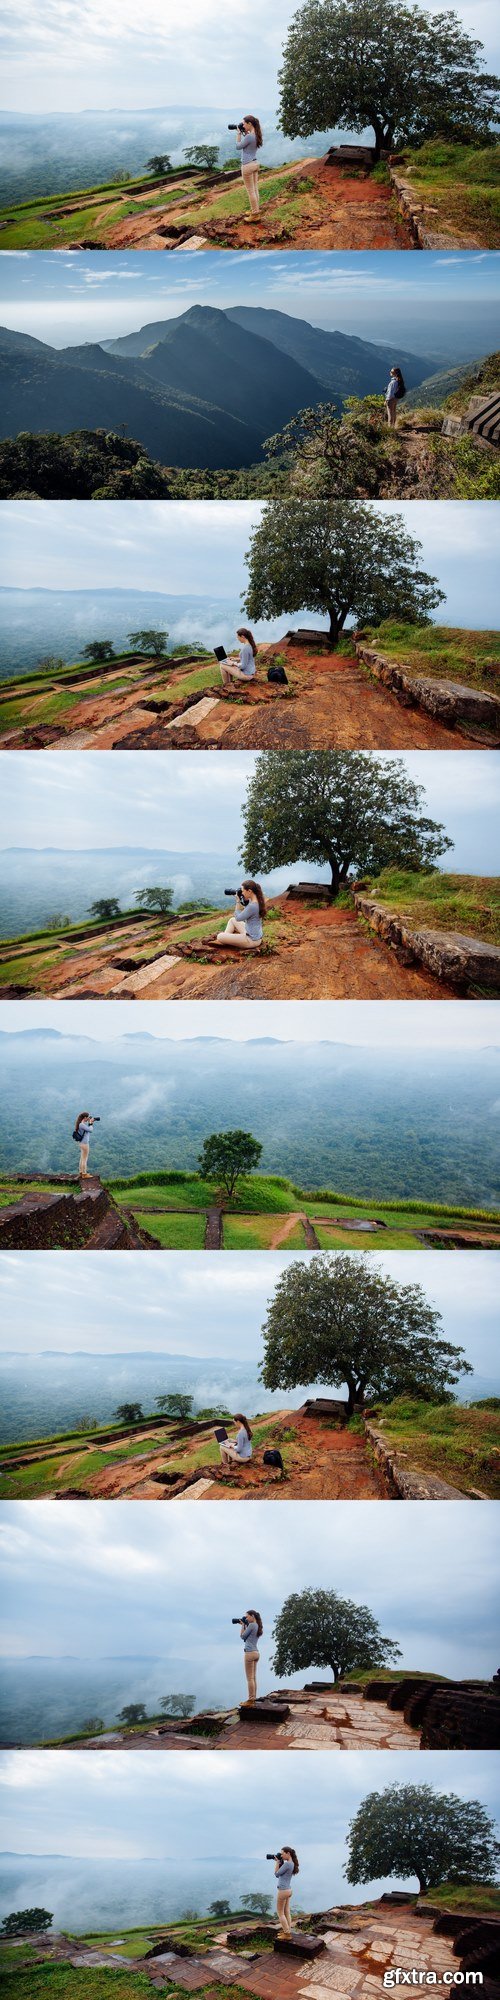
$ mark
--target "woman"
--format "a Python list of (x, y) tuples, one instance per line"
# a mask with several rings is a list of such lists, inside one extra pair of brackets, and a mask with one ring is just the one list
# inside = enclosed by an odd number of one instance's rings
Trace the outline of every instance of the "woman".
[(250, 879), (243, 881), (242, 888), (237, 893), (234, 912), (223, 931), (219, 932), (216, 937), (216, 943), (227, 944), (246, 950), (255, 948), (261, 944), (263, 933), (263, 919), (266, 913), (266, 905), (264, 896), (259, 884)]
[(244, 1652), (244, 1663), (248, 1692), (248, 1701), (245, 1705), (254, 1705), (257, 1697), (257, 1665), (260, 1657), (257, 1642), (263, 1631), (263, 1624), (259, 1613), (254, 1609), (249, 1609), (240, 1623), (240, 1631)]
[(291, 1887), (292, 1879), (299, 1871), (299, 1865), (296, 1851), (291, 1847), (283, 1847), (275, 1865), (275, 1874), (277, 1882), (277, 1911), (280, 1928), (285, 1936), (292, 1936), (292, 1927), (290, 1910), (292, 1891)]
[(80, 1148), (78, 1173), (80, 1178), (88, 1178), (87, 1167), (91, 1132), (94, 1124), (94, 1118), (86, 1111), (82, 1111), (77, 1119), (72, 1137), (79, 1143)]
[(240, 1426), (234, 1443), (227, 1439), (221, 1441), (219, 1447), (222, 1464), (226, 1470), (233, 1463), (242, 1463), (250, 1460), (252, 1456), (252, 1432), (245, 1416), (238, 1412), (235, 1417), (235, 1422)]
[(263, 135), (259, 120), (252, 115), (247, 115), (238, 129), (236, 142), (241, 154), (241, 169), (242, 177), (249, 201), (252, 221), (258, 219), (260, 210), (257, 153), (263, 143)]
[(406, 389), (401, 369), (394, 365), (390, 371), (389, 381), (385, 396), (387, 420), (390, 427), (395, 427), (397, 419), (397, 409), (398, 401), (403, 399), (406, 393)]
[(231, 656), (220, 662), (220, 669), (223, 686), (227, 688), (232, 680), (249, 681), (256, 677), (256, 669), (255, 662), (257, 654), (257, 646), (251, 631), (247, 628), (238, 628), (237, 636), (241, 643), (238, 661)]

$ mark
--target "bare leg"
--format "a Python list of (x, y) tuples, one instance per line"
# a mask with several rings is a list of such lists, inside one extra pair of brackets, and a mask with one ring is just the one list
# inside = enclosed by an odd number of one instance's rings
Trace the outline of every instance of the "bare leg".
[(291, 1926), (288, 1913), (289, 1897), (286, 1892), (278, 1890), (277, 1899), (277, 1911), (280, 1928), (283, 1934), (287, 1937), (291, 1934)]

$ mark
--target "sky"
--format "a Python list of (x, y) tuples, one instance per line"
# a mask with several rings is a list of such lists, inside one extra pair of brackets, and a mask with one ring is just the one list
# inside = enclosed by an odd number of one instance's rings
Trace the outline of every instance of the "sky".
[[(84, 788), (80, 786), (80, 757), (72, 752), (63, 758), (34, 758), (30, 753), (12, 754), (4, 778), (0, 818), (0, 848), (58, 848), (62, 852), (116, 847), (152, 849), (163, 848), (170, 853), (239, 854), (243, 835), (242, 812), (250, 780), (258, 762), (257, 753), (230, 752), (214, 761), (212, 753), (158, 752), (153, 759), (144, 752), (91, 753), (86, 760)], [(500, 758), (497, 753), (402, 753), (401, 761), (411, 780), (424, 787), (421, 810), (444, 826), (455, 847), (445, 852), (439, 865), (462, 872), (500, 875)], [(389, 753), (379, 753), (381, 765), (395, 764)]]
[[(51, 0), (42, 10), (34, 0), (7, 0), (3, 16), (4, 102), (10, 111), (68, 111), (110, 107), (227, 105), (229, 116), (239, 117), (248, 108), (276, 107), (278, 73), (286, 33), (296, 10), (292, 0), (275, 0), (271, 10), (264, 0), (256, 0), (250, 15), (243, 0), (185, 0), (181, 13), (170, 0), (142, 0), (139, 25), (135, 0), (109, 0), (104, 11), (100, 0)], [(500, 63), (498, 18), (494, 0), (461, 0), (456, 12), (467, 31), (482, 41), (488, 69)], [(441, 0), (427, 0), (430, 14), (441, 12)]]
[[(242, 1674), (240, 1637), (230, 1618), (256, 1604), (263, 1621), (260, 1674), (262, 1693), (278, 1682), (271, 1665), (273, 1623), (289, 1594), (311, 1588), (330, 1590), (372, 1611), (383, 1634), (401, 1645), (400, 1667), (460, 1677), (490, 1678), (496, 1670), (500, 1632), (500, 1605), (495, 1615), (500, 1527), (496, 1503), (485, 1502), (479, 1510), (465, 1502), (375, 1508), (372, 1502), (315, 1502), (313, 1516), (307, 1503), (256, 1501), (247, 1509), (140, 1508), (132, 1502), (70, 1501), (61, 1509), (42, 1499), (34, 1507), (22, 1502), (3, 1502), (0, 1529), (0, 1577), (2, 1581), (2, 1657), (40, 1656), (86, 1658), (95, 1667), (99, 1658), (160, 1657), (168, 1691), (170, 1661), (188, 1677), (202, 1673), (204, 1649), (210, 1647), (210, 1680), (238, 1699)], [(303, 1685), (309, 1668), (291, 1677), (291, 1685)], [(312, 1660), (309, 1667), (320, 1670), (325, 1662)]]
[[(301, 1901), (303, 1908), (318, 1906), (317, 1871), (331, 1866), (332, 1884), (345, 1858), (346, 1827), (370, 1788), (382, 1791), (393, 1782), (431, 1784), (438, 1793), (479, 1800), (493, 1817), (500, 1812), (499, 1760), (487, 1752), (421, 1752), (415, 1768), (415, 1753), (371, 1752), (368, 1776), (366, 1752), (328, 1759), (322, 1752), (291, 1758), (272, 1750), (259, 1757), (229, 1751), (217, 1759), (215, 1784), (213, 1752), (175, 1752), (162, 1759), (137, 1751), (133, 1756), (25, 1750), (0, 1754), (0, 1800), (5, 1816), (0, 1823), (0, 1841), (11, 1851), (43, 1855), (86, 1856), (90, 1859), (161, 1857), (185, 1865), (187, 1881), (193, 1858), (227, 1856), (229, 1872), (233, 1856), (246, 1855), (252, 1863), (252, 1887), (269, 1890), (269, 1865), (263, 1857), (282, 1840), (293, 1839), (301, 1861)], [(344, 1900), (366, 1900), (367, 1888), (352, 1891), (344, 1886)]]
[[(122, 588), (173, 594), (242, 600), (249, 579), (245, 560), (252, 532), (265, 514), (264, 503), (248, 501), (174, 502), (155, 501), (101, 502), (98, 511), (77, 500), (69, 506), (48, 500), (43, 503), (20, 500), (1, 504), (0, 585), (6, 588), (54, 590), (58, 592)], [(375, 516), (400, 519), (420, 545), (423, 569), (436, 576), (446, 599), (433, 615), (436, 622), (471, 627), (495, 626), (498, 622), (498, 563), (500, 539), (500, 504), (484, 501), (416, 501), (396, 503), (381, 501), (372, 505)]]
[(184, 1041), (209, 1035), (242, 1043), (265, 1037), (279, 1041), (316, 1044), (323, 1040), (371, 1048), (438, 1048), (469, 1053), (498, 1045), (499, 1011), (496, 1001), (406, 1001), (402, 1002), (354, 1001), (280, 1001), (279, 1009), (273, 1001), (202, 1002), (184, 1001), (181, 1009), (176, 1002), (107, 1001), (24, 1001), (21, 1019), (17, 1002), (3, 1002), (0, 1035), (21, 1035), (48, 1031), (77, 1040), (82, 1035), (99, 1044), (145, 1033), (152, 1038)]
[[(145, 1251), (139, 1261), (120, 1251), (104, 1262), (99, 1252), (34, 1252), (28, 1257), (11, 1251), (0, 1254), (0, 1352), (39, 1355), (43, 1353), (135, 1354), (139, 1352), (242, 1362), (254, 1365), (262, 1356), (261, 1328), (278, 1280), (293, 1261), (308, 1261), (308, 1252), (267, 1253), (265, 1259), (233, 1251), (229, 1270), (224, 1260), (200, 1260), (182, 1252), (173, 1252), (167, 1261)], [(478, 1372), (495, 1374), (498, 1357), (498, 1303), (500, 1253), (462, 1253), (459, 1259), (443, 1257), (439, 1252), (380, 1252), (372, 1265), (397, 1284), (418, 1284), (443, 1319), (439, 1334), (462, 1348)], [(469, 1395), (469, 1377), (464, 1377), (463, 1395)]]
[(396, 256), (391, 252), (287, 252), (285, 256), (269, 252), (205, 252), (201, 259), (198, 253), (180, 250), (166, 265), (164, 252), (135, 251), (107, 256), (75, 252), (4, 252), (1, 259), (0, 312), (5, 325), (60, 347), (81, 342), (111, 339), (151, 322), (178, 316), (196, 303), (223, 308), (244, 304), (280, 310), (328, 329), (338, 329), (372, 341), (383, 341), (426, 356), (439, 367), (448, 361), (485, 353), (496, 344), (500, 279), (497, 255), (484, 251), (426, 253), (425, 257)]

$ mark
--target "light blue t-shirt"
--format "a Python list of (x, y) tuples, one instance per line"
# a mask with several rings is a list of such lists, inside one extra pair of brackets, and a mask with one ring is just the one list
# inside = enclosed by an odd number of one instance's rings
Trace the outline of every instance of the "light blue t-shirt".
[(77, 1129), (78, 1133), (79, 1142), (85, 1144), (89, 1144), (91, 1133), (93, 1128), (90, 1122), (85, 1120), (80, 1121)]
[(251, 905), (237, 903), (237, 920), (244, 923), (247, 936), (254, 942), (261, 942), (263, 930), (261, 913), (256, 899), (252, 899)]
[(244, 1426), (241, 1426), (236, 1439), (236, 1449), (241, 1459), (246, 1460), (250, 1459), (252, 1455), (252, 1445)]
[(255, 161), (257, 153), (257, 144), (256, 135), (253, 128), (248, 132), (238, 133), (236, 143), (242, 154), (242, 165), (246, 165), (251, 164)]
[(244, 642), (240, 650), (239, 663), (240, 672), (246, 677), (250, 678), (254, 677), (256, 672), (255, 659), (252, 648), (248, 642)]
[(291, 1860), (283, 1862), (277, 1872), (276, 1879), (280, 1890), (288, 1890), (292, 1881), (294, 1869), (294, 1865)]
[(243, 1640), (244, 1650), (247, 1652), (252, 1652), (257, 1650), (258, 1635), (258, 1628), (255, 1621), (249, 1621), (247, 1625), (244, 1627), (241, 1635)]
[(399, 382), (397, 376), (391, 376), (387, 387), (385, 401), (392, 401), (394, 398), (399, 399)]

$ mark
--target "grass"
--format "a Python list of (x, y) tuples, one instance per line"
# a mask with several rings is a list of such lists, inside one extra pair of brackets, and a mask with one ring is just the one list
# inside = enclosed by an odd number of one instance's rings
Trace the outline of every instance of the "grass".
[(183, 1249), (204, 1249), (205, 1215), (173, 1215), (167, 1212), (163, 1215), (145, 1213), (141, 1209), (140, 1213), (135, 1212), (138, 1220), (164, 1249), (176, 1250)]
[(433, 227), (448, 229), (479, 237), (483, 248), (496, 249), (500, 247), (500, 147), (498, 143), (477, 148), (440, 139), (427, 141), (422, 147), (405, 154), (405, 170), (414, 187), (437, 213), (431, 217)]
[(418, 1898), (418, 1907), (425, 1910), (426, 1901), (443, 1909), (469, 1910), (477, 1913), (492, 1914), (500, 1912), (500, 1886), (492, 1884), (462, 1884), (444, 1883), (429, 1889), (428, 1897), (422, 1896)]
[(429, 625), (418, 626), (388, 620), (381, 623), (378, 627), (366, 628), (366, 636), (370, 644), (416, 673), (439, 679), (452, 679), (491, 694), (500, 688), (500, 631), (478, 631)]
[[(135, 2000), (135, 1996), (149, 1995), (151, 2000), (152, 1987), (147, 1975), (114, 1968), (77, 1968), (68, 1963), (47, 1960), (34, 1964), (2, 1967), (5, 2000), (89, 2000), (89, 1988), (93, 2000)], [(176, 1990), (173, 1985), (170, 1990), (173, 1995)]]
[(24, 1181), (20, 1183), (16, 1180), (5, 1178), (0, 1183), (0, 1206), (7, 1206), (12, 1202), (16, 1202), (25, 1194), (32, 1192), (55, 1192), (63, 1194), (76, 1191), (76, 1182), (58, 1182), (56, 1187), (53, 1182), (40, 1180), (32, 1181)]
[(489, 1499), (500, 1499), (500, 1409), (490, 1408), (477, 1404), (431, 1404), (400, 1396), (392, 1404), (380, 1406), (379, 1417), (385, 1436), (400, 1449), (407, 1452), (412, 1463), (441, 1476), (468, 1495), (474, 1489), (485, 1493)]
[(413, 873), (388, 867), (369, 882), (369, 893), (389, 907), (401, 909), (408, 921), (444, 930), (464, 933), (500, 947), (500, 879), (495, 877), (476, 877), (442, 873), (438, 868), (427, 873)]

